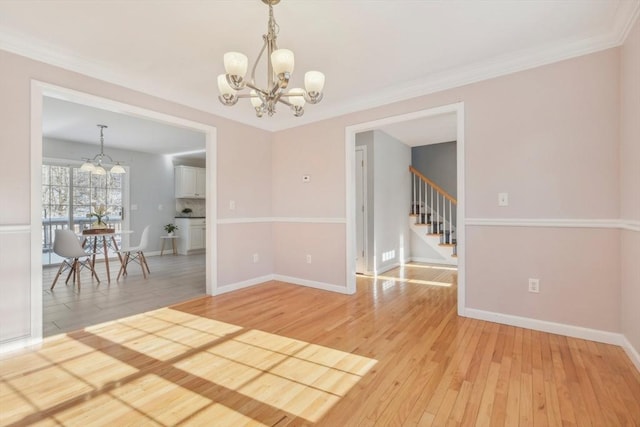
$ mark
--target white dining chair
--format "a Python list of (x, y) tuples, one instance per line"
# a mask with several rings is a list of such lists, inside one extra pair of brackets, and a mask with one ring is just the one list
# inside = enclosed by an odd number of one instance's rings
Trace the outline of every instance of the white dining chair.
[(69, 279), (72, 275), (75, 283), (77, 281), (78, 290), (80, 287), (80, 272), (82, 268), (87, 267), (91, 270), (93, 276), (99, 283), (100, 281), (95, 271), (92, 259), (93, 254), (85, 251), (76, 235), (72, 230), (64, 229), (59, 229), (55, 231), (55, 238), (53, 246), (54, 253), (64, 258), (52, 284), (50, 289), (53, 290), (59, 278), (63, 271), (70, 270), (65, 283), (68, 284)]
[(151, 274), (143, 251), (146, 250), (148, 243), (148, 235), (150, 226), (148, 224), (144, 229), (141, 236), (140, 243), (136, 246), (121, 248), (120, 252), (122, 256), (122, 263), (117, 279), (118, 281), (121, 276), (127, 276), (127, 267), (129, 263), (134, 262), (138, 263), (141, 267), (145, 280), (147, 277), (147, 273)]

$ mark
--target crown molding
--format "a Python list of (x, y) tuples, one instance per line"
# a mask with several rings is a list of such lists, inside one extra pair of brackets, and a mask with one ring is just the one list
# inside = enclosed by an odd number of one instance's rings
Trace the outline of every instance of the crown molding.
[(632, 28), (640, 16), (640, 0), (634, 0), (620, 3), (616, 15), (614, 25), (612, 32), (612, 37), (618, 36), (620, 45), (622, 45), (626, 40)]
[(467, 66), (428, 75), (423, 78), (384, 90), (374, 92), (373, 96), (364, 96), (330, 109), (316, 111), (313, 116), (305, 116), (293, 122), (281, 123), (266, 121), (257, 124), (252, 117), (240, 118), (232, 112), (228, 112), (221, 108), (215, 108), (199, 99), (184, 96), (180, 97), (173, 92), (159, 85), (151, 86), (148, 82), (118, 72), (101, 63), (66, 52), (23, 35), (14, 34), (0, 26), (0, 49), (134, 90), (230, 120), (272, 132), (293, 128), (332, 118), (418, 97), (510, 74), (620, 46), (625, 40), (640, 14), (640, 1), (620, 1), (611, 30), (607, 34), (580, 40), (568, 40), (564, 42), (501, 56)]

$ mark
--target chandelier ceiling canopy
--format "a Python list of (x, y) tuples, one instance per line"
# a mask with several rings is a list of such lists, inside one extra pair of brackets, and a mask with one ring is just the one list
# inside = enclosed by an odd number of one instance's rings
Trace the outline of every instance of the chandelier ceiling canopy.
[[(273, 7), (281, 0), (262, 0), (269, 8), (269, 14), (267, 34), (263, 35), (263, 46), (252, 68), (250, 79), (245, 78), (248, 65), (248, 57), (240, 52), (227, 52), (224, 56), (224, 63), (226, 74), (219, 75), (217, 80), (220, 93), (219, 99), (221, 103), (227, 106), (232, 106), (236, 104), (239, 98), (249, 98), (257, 116), (261, 117), (266, 113), (271, 117), (276, 111), (276, 106), (278, 102), (288, 106), (292, 109), (294, 116), (299, 117), (304, 114), (304, 106), (306, 102), (316, 104), (322, 100), (325, 80), (324, 74), (318, 71), (308, 71), (304, 77), (305, 88), (292, 88), (285, 92), (294, 69), (294, 55), (291, 50), (277, 48), (277, 35), (279, 31), (279, 27), (274, 18)], [(267, 55), (267, 87), (263, 89), (256, 85), (255, 76), (256, 68), (266, 49)], [(237, 92), (250, 88), (249, 93), (240, 94)]]
[(83, 158), (84, 162), (80, 168), (83, 171), (90, 172), (97, 175), (105, 175), (106, 171), (103, 165), (103, 161), (106, 157), (111, 164), (116, 163), (110, 170), (110, 174), (122, 174), (126, 173), (125, 169), (120, 164), (120, 162), (115, 161), (108, 155), (104, 154), (104, 139), (103, 130), (109, 126), (99, 124), (96, 126), (100, 127), (100, 153), (95, 155), (93, 159)]

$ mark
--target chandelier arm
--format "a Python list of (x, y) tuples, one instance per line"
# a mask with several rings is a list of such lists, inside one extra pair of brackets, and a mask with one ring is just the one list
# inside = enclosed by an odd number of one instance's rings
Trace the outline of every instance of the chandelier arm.
[[(247, 82), (246, 85), (248, 87), (264, 95), (265, 96), (269, 96), (269, 93), (262, 89), (261, 89), (258, 87), (252, 82), (251, 83)], [(251, 97), (251, 95), (247, 95), (245, 96), (241, 95), (237, 95), (237, 96), (242, 97)]]
[[(265, 92), (261, 90), (256, 88), (255, 75), (256, 70), (259, 62), (264, 52), (267, 47), (267, 36), (263, 34), (263, 38), (264, 42), (262, 47), (253, 65), (251, 75), (251, 84), (247, 83), (246, 84), (246, 85), (255, 90), (260, 90), (261, 92)], [(269, 59), (268, 60), (270, 63)]]
[(278, 97), (280, 98), (276, 99), (278, 100), (276, 101), (284, 104), (290, 107), (293, 105), (287, 100), (283, 98)]

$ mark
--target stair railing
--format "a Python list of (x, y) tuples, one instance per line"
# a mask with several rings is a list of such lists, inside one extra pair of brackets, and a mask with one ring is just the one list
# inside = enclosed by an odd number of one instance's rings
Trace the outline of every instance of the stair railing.
[(413, 198), (410, 215), (417, 216), (416, 224), (429, 225), (429, 234), (433, 234), (440, 235), (440, 244), (455, 245), (457, 240), (453, 236), (455, 229), (455, 225), (456, 217), (454, 211), (457, 205), (457, 200), (435, 183), (411, 166), (408, 168), (412, 174), (413, 186)]

